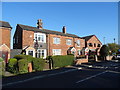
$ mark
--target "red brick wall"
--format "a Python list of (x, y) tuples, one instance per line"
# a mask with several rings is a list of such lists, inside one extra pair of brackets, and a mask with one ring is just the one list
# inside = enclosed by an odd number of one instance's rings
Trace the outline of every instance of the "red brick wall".
[[(70, 47), (75, 47), (77, 49), (81, 49), (85, 46), (84, 42), (85, 44), (84, 39), (80, 39), (81, 45), (80, 47), (77, 47), (74, 42), (76, 42), (74, 41), (79, 39), (77, 38), (75, 38), (75, 39), (71, 37), (61, 36), (62, 35), (49, 34), (48, 37), (48, 46), (49, 44), (48, 50), (49, 48), (48, 53), (50, 55), (52, 55), (52, 49), (61, 49), (61, 54), (63, 55), (67, 55), (67, 51), (69, 48)], [(53, 37), (59, 37), (60, 39), (60, 44), (54, 44), (53, 41)], [(66, 39), (72, 39), (72, 45), (66, 45)]]
[(33, 42), (34, 36), (34, 32), (32, 31), (23, 30), (22, 35), (22, 40), (23, 38), (22, 42), (22, 46), (24, 49), (25, 46), (29, 46), (29, 45), (33, 47), (34, 41)]
[[(87, 41), (87, 47), (89, 47), (89, 49), (95, 49), (100, 47), (97, 47), (98, 44), (102, 45), (100, 41), (95, 37), (97, 36), (93, 36), (92, 38)], [(91, 48), (88, 44), (88, 43), (92, 43), (93, 45)], [(96, 47), (94, 47), (94, 42), (95, 44), (96, 42)]]
[(0, 28), (0, 31), (3, 31), (1, 32), (2, 34), (2, 38), (1, 36), (2, 40), (2, 44), (6, 44), (10, 49), (10, 45), (11, 35), (11, 31), (10, 33), (11, 29), (7, 28)]

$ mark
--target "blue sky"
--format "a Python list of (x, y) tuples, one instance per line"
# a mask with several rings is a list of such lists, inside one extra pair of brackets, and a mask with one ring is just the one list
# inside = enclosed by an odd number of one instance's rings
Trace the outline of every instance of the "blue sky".
[[(13, 28), (11, 34), (11, 43), (14, 42), (12, 40), (15, 30), (17, 24), (29, 25), (30, 26), (36, 27), (36, 24), (38, 19), (42, 19), (43, 21), (43, 28), (51, 30), (60, 31), (61, 33), (63, 25), (64, 26), (66, 26), (67, 32), (68, 33), (75, 34), (81, 37), (94, 34), (98, 37), (103, 44), (103, 37), (105, 37), (105, 43), (111, 43), (115, 42), (113, 41), (114, 37), (116, 39), (116, 43), (118, 43), (118, 3), (116, 2), (2, 2), (2, 20), (5, 21), (9, 22)], [(11, 49), (12, 47), (12, 43), (11, 45)]]

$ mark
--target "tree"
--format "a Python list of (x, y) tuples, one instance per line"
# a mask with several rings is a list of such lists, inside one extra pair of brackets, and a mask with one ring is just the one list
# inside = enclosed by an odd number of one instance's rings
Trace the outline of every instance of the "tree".
[(120, 45), (119, 45), (115, 43), (108, 43), (107, 45), (109, 50), (109, 54), (112, 55), (115, 53), (115, 54), (118, 53), (118, 49), (120, 49)]
[(109, 50), (107, 45), (103, 45), (100, 50), (100, 54), (102, 58), (102, 60), (106, 60), (106, 56), (109, 54)]

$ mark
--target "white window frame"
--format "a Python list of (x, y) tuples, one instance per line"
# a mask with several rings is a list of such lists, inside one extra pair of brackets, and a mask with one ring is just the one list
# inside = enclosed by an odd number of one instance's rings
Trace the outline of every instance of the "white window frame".
[[(37, 52), (37, 57), (39, 58), (46, 58), (46, 49), (38, 49)], [(44, 56), (42, 57), (42, 51), (44, 51)], [(39, 53), (40, 54), (41, 57), (39, 57)], [(39, 52), (39, 51), (40, 51), (41, 52)]]
[[(42, 33), (34, 33), (34, 42), (37, 42), (35, 41), (36, 39), (37, 36), (37, 41), (39, 42), (46, 43), (46, 34)], [(41, 38), (39, 41), (39, 37), (43, 38), (43, 41)]]
[(72, 45), (72, 39), (66, 39), (66, 45)]
[(61, 49), (52, 49), (53, 55), (61, 55)]
[[(80, 40), (77, 40), (76, 43), (77, 43), (77, 47), (80, 47)], [(78, 44), (79, 44), (79, 45), (78, 46)]]
[(30, 55), (28, 53), (29, 51), (33, 51), (33, 57), (35, 57), (35, 51), (33, 50), (27, 50), (26, 53), (26, 55)]
[(53, 43), (56, 44), (60, 44), (60, 38), (58, 37), (53, 37)]

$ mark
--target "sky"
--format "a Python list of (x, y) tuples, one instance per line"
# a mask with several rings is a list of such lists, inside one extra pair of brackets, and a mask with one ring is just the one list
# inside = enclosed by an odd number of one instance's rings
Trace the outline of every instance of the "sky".
[[(11, 36), (11, 48), (13, 48), (12, 45), (13, 41), (13, 37), (16, 27), (17, 24), (29, 25), (30, 26), (36, 27), (36, 24), (38, 19), (42, 19), (43, 23), (43, 28), (47, 29), (61, 32), (63, 26), (66, 26), (66, 29), (67, 33), (75, 34), (81, 37), (87, 36), (90, 35), (96, 35), (103, 44), (112, 43), (114, 42), (114, 38), (115, 38), (115, 42), (118, 43), (118, 3), (116, 2), (2, 2), (2, 21), (6, 21), (9, 22), (12, 27)], [(105, 39), (102, 38), (106, 37), (105, 38)]]

